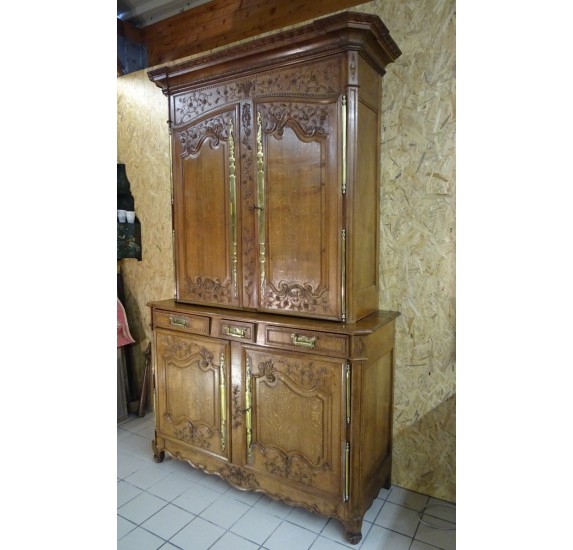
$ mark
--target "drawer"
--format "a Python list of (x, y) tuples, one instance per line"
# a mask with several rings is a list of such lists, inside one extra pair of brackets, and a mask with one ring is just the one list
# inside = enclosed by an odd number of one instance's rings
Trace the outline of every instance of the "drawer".
[(231, 338), (243, 341), (254, 342), (256, 337), (255, 324), (244, 322), (225, 319), (221, 319), (217, 327), (214, 327), (213, 335), (218, 337)]
[(324, 332), (272, 326), (266, 326), (265, 333), (265, 344), (304, 351), (314, 351), (344, 357), (348, 355), (349, 336)]
[(171, 312), (156, 310), (154, 310), (153, 321), (154, 327), (162, 327), (179, 330), (187, 332), (209, 335), (210, 323), (209, 317), (187, 314), (176, 312)]

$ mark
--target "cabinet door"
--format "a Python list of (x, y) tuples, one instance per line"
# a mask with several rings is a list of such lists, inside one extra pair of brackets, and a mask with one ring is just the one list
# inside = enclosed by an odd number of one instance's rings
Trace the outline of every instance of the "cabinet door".
[(255, 105), (257, 116), (257, 158), (259, 269), (259, 310), (330, 319), (341, 320), (341, 274), (342, 204), (340, 146), (340, 126), (341, 106), (336, 102), (300, 102), (291, 100), (260, 102)]
[(238, 258), (240, 254), (238, 232), (240, 211), (237, 207), (237, 187), (235, 174), (238, 170), (236, 106), (228, 106), (225, 110), (196, 120), (192, 123), (173, 128), (173, 146), (174, 216), (177, 299), (184, 302), (232, 307), (240, 306), (239, 292), (241, 273)]
[(201, 450), (227, 458), (229, 454), (229, 445), (227, 421), (227, 391), (229, 376), (230, 351), (228, 342), (157, 329), (155, 333), (156, 343), (156, 426), (161, 437), (178, 441)]
[(324, 357), (274, 351), (263, 351), (244, 346), (243, 355), (247, 408), (245, 433), (246, 449), (244, 459), (247, 465), (270, 479), (275, 478), (305, 487), (305, 490), (319, 490), (339, 498), (343, 495), (344, 479), (344, 431), (345, 419), (343, 397), (343, 383), (344, 361)]

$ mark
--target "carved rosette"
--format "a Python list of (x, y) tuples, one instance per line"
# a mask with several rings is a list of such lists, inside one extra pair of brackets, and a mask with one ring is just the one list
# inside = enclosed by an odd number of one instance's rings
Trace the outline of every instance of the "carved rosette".
[(276, 287), (272, 282), (267, 284), (265, 293), (266, 303), (266, 307), (273, 309), (283, 309), (293, 311), (314, 313), (320, 310), (326, 314), (330, 309), (328, 290), (320, 284), (315, 290), (311, 284), (307, 283), (280, 281)]
[(329, 132), (328, 121), (328, 106), (317, 104), (281, 103), (274, 104), (262, 104), (259, 106), (262, 112), (265, 123), (264, 133), (274, 133), (279, 136), (283, 135), (284, 129), (287, 125), (295, 127), (307, 138), (319, 138), (327, 136)]
[(229, 279), (222, 282), (218, 279), (213, 279), (206, 277), (197, 277), (193, 280), (186, 276), (186, 291), (188, 295), (200, 301), (209, 302), (216, 302), (220, 303), (225, 302), (230, 303), (232, 300), (232, 293), (231, 282)]

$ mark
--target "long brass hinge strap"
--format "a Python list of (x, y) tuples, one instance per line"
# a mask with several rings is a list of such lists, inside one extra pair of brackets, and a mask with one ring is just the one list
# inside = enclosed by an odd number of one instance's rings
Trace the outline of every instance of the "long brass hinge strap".
[(220, 378), (220, 414), (221, 418), (220, 422), (221, 442), (221, 450), (225, 450), (226, 444), (226, 392), (225, 353), (221, 351), (220, 358), (219, 374)]
[(349, 442), (346, 442), (345, 447), (345, 484), (344, 501), (349, 501), (350, 484), (350, 446)]
[(351, 418), (351, 368), (350, 363), (347, 363), (346, 368), (346, 421), (349, 425)]
[(346, 304), (345, 300), (346, 298), (346, 250), (347, 246), (346, 239), (346, 229), (342, 229), (341, 236), (341, 319), (343, 322), (346, 321)]
[(257, 112), (257, 204), (259, 249), (260, 286), (260, 303), (263, 304), (265, 293), (266, 277), (265, 273), (266, 267), (266, 249), (265, 220), (265, 189), (264, 166), (262, 139), (262, 120), (260, 112)]
[(229, 180), (230, 218), (231, 248), (230, 252), (231, 260), (233, 294), (236, 299), (238, 295), (237, 280), (237, 265), (238, 261), (237, 254), (237, 221), (236, 187), (235, 164), (235, 151), (233, 131), (233, 123), (231, 119), (229, 122), (229, 136), (228, 140), (229, 152)]
[(252, 441), (252, 423), (251, 408), (252, 404), (251, 385), (252, 380), (251, 369), (251, 361), (250, 357), (247, 357), (246, 377), (245, 400), (245, 412), (246, 434), (247, 453), (247, 457), (249, 464), (252, 460), (252, 451), (251, 447)]
[(342, 105), (341, 122), (342, 128), (341, 132), (342, 138), (342, 194), (345, 195), (347, 187), (347, 99), (344, 94), (342, 97)]

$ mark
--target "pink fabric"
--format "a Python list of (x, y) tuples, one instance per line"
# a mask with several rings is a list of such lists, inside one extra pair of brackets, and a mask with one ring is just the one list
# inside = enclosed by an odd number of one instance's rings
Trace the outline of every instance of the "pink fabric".
[(135, 341), (132, 337), (130, 333), (125, 310), (119, 299), (117, 299), (117, 347), (121, 347), (125, 345), (135, 343)]

